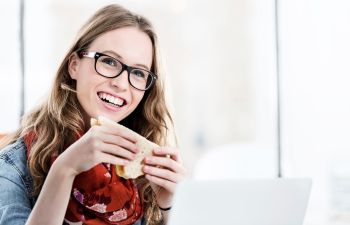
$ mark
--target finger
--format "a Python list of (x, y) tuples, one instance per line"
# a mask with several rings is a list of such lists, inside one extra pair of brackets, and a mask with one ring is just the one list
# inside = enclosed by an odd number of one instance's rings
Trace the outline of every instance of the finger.
[(149, 156), (144, 159), (145, 164), (150, 165), (165, 167), (177, 173), (184, 173), (184, 170), (181, 164), (178, 162), (170, 158), (162, 156)]
[(145, 178), (151, 182), (152, 182), (157, 185), (162, 187), (168, 191), (173, 194), (175, 190), (176, 184), (168, 180), (157, 177), (152, 175), (147, 174), (146, 173)]
[(112, 144), (102, 143), (100, 147), (100, 151), (116, 156), (120, 158), (122, 158), (130, 160), (136, 159), (135, 158), (136, 155), (132, 152), (126, 149), (116, 145)]
[(155, 148), (153, 152), (154, 152), (155, 156), (156, 155), (162, 156), (161, 155), (165, 156), (170, 155), (170, 157), (176, 161), (180, 162), (182, 161), (179, 154), (179, 150), (177, 148), (171, 147), (157, 147), (159, 148)]
[(135, 132), (119, 124), (104, 117), (99, 117), (100, 126), (104, 129), (104, 131), (108, 132), (112, 134), (121, 136), (135, 143), (136, 141), (137, 143), (137, 135), (135, 135)]
[(129, 162), (129, 161), (120, 157), (119, 157), (109, 154), (102, 152), (98, 152), (98, 161), (101, 163), (109, 163), (115, 165), (120, 165), (124, 166), (128, 164)]
[(137, 153), (139, 151), (136, 144), (120, 136), (110, 134), (106, 133), (105, 134), (104, 136), (103, 134), (101, 138), (103, 142), (110, 144), (116, 145), (121, 147), (125, 149), (127, 149), (133, 152), (133, 153)]
[(143, 169), (143, 171), (147, 174), (158, 177), (164, 179), (165, 179), (172, 182), (177, 183), (182, 180), (182, 176), (180, 174), (174, 173), (174, 172), (167, 169), (150, 166), (144, 166)]

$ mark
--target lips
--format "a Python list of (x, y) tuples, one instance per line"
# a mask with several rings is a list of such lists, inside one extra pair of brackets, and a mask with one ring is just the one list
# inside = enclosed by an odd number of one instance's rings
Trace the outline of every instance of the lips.
[(106, 92), (98, 92), (98, 97), (103, 101), (114, 106), (118, 107), (122, 107), (127, 104), (127, 101), (124, 99), (119, 97)]

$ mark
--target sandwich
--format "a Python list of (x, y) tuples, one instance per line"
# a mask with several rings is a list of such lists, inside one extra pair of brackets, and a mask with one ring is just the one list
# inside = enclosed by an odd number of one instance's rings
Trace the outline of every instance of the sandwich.
[(144, 175), (144, 172), (142, 171), (143, 161), (146, 156), (150, 156), (154, 154), (153, 153), (154, 148), (158, 147), (158, 145), (148, 140), (144, 137), (131, 130), (130, 129), (119, 124), (105, 117), (101, 116), (100, 115), (97, 119), (95, 118), (91, 118), (91, 126), (99, 126), (97, 125), (112, 126), (117, 127), (120, 129), (128, 130), (132, 132), (137, 139), (136, 144), (139, 151), (136, 155), (135, 159), (131, 161), (126, 165), (124, 166), (120, 165), (116, 165), (116, 171), (117, 175), (126, 179), (134, 179), (140, 176)]

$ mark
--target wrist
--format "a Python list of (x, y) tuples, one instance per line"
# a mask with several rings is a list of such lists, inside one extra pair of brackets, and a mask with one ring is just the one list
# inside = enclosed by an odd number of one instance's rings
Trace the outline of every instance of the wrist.
[(53, 172), (60, 174), (62, 176), (69, 177), (74, 179), (75, 177), (78, 173), (74, 170), (64, 164), (64, 160), (62, 160), (62, 157), (58, 157), (52, 164), (50, 170)]

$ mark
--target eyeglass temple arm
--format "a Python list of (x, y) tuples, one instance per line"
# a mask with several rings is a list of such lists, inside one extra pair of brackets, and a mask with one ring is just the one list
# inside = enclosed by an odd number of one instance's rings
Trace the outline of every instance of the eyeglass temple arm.
[(96, 52), (91, 52), (84, 51), (80, 52), (81, 56), (92, 58), (94, 58), (96, 54)]

